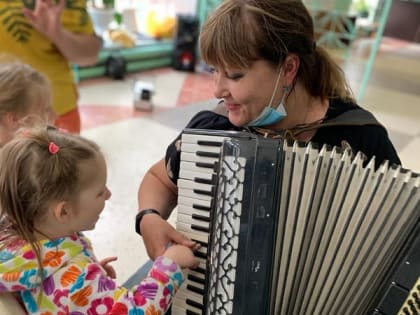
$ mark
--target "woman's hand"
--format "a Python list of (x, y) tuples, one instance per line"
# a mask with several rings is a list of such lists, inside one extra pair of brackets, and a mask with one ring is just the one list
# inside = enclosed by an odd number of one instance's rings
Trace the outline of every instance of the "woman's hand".
[(151, 215), (145, 215), (141, 221), (140, 229), (142, 234), (144, 243), (149, 257), (153, 260), (157, 257), (163, 255), (169, 243), (170, 244), (176, 244), (183, 245), (190, 248), (195, 248), (197, 245), (197, 243), (192, 241), (187, 238), (182, 234), (173, 228), (167, 221), (163, 219), (159, 216), (150, 214)]
[(34, 29), (35, 29), (53, 42), (58, 35), (61, 30), (61, 24), (60, 19), (65, 6), (66, 0), (59, 0), (57, 4), (52, 0), (35, 0), (35, 6), (34, 11), (26, 8), (23, 9), (23, 13), (25, 16), (31, 23)]
[(116, 256), (113, 256), (109, 257), (102, 259), (99, 263), (104, 269), (109, 277), (113, 279), (117, 278), (116, 277), (116, 272), (113, 266), (109, 265), (109, 263), (117, 260), (118, 259)]

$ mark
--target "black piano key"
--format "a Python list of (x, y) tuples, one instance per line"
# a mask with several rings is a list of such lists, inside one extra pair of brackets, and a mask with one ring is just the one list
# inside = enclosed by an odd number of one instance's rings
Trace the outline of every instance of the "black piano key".
[(192, 208), (199, 210), (207, 211), (211, 211), (211, 206), (210, 208), (205, 206), (194, 204), (193, 203)]
[(190, 274), (189, 276), (188, 274), (188, 279), (195, 282), (200, 284), (205, 285), (205, 280), (201, 278), (199, 278), (195, 276)]
[(211, 191), (207, 191), (199, 189), (193, 189), (193, 191), (194, 193), (203, 195), (212, 196), (214, 195), (213, 190), (214, 192), (214, 187), (213, 187), (209, 190)]
[(204, 295), (204, 290), (202, 289), (189, 284), (186, 286), (187, 290), (189, 290), (195, 293), (202, 295)]
[(209, 146), (216, 147), (220, 147), (222, 146), (222, 142), (216, 141), (210, 141), (202, 140), (198, 140), (197, 143), (198, 145)]
[(196, 151), (196, 155), (202, 157), (219, 158), (220, 154), (221, 153), (217, 153), (202, 151)]
[(212, 185), (214, 185), (216, 181), (216, 178), (213, 174), (211, 178), (212, 179), (208, 179), (196, 177), (194, 178), (194, 182), (199, 183), (207, 184)]
[(219, 162), (215, 162), (214, 165), (214, 167), (213, 168), (215, 173), (218, 174), (219, 170)]
[(201, 162), (197, 162), (194, 164), (198, 167), (213, 169), (215, 168), (215, 163), (209, 163)]
[(191, 217), (196, 220), (206, 222), (210, 222), (210, 218), (205, 216), (194, 214), (193, 213)]
[(194, 270), (196, 272), (200, 273), (205, 275), (206, 274), (206, 270), (200, 267), (195, 267), (197, 268), (191, 269)]
[(204, 305), (201, 304), (197, 302), (187, 298), (185, 302), (186, 302), (186, 304), (202, 310), (203, 312), (204, 310)]
[(201, 252), (196, 251), (195, 253), (194, 251), (194, 254), (196, 257), (206, 259), (207, 257), (207, 255)]
[(209, 228), (204, 227), (193, 224), (191, 224), (191, 229), (194, 230), (208, 233), (210, 232)]

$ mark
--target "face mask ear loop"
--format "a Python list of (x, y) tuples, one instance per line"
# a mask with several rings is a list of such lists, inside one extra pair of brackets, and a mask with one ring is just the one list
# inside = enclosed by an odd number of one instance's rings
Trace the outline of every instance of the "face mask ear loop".
[(283, 106), (284, 108), (285, 100), (288, 96), (291, 89), (292, 88), (288, 85), (285, 85), (283, 88), (283, 95), (281, 101), (279, 105), (280, 106), (278, 107)]
[(276, 93), (278, 89), (278, 85), (282, 71), (282, 70), (281, 66), (279, 72), (277, 79), (276, 80), (275, 87), (270, 100), (268, 107), (272, 107), (272, 103)]

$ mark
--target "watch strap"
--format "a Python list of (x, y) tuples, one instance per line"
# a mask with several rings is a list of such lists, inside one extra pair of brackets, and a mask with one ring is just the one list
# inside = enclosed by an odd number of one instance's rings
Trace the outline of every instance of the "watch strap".
[(161, 216), (159, 211), (155, 210), (157, 209), (153, 209), (149, 208), (151, 209), (144, 209), (138, 212), (135, 218), (135, 230), (137, 234), (142, 235), (140, 229), (140, 224), (143, 217), (148, 214), (155, 214)]

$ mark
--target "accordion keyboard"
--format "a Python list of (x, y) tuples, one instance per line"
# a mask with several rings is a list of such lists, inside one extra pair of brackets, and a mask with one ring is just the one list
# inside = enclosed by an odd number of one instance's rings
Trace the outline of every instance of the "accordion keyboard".
[(199, 315), (204, 314), (204, 289), (206, 281), (206, 263), (208, 252), (207, 252), (210, 229), (210, 215), (213, 204), (214, 191), (216, 188), (216, 179), (215, 175), (222, 145), (225, 137), (208, 137), (200, 135), (183, 134), (181, 148), (181, 163), (178, 184), (178, 203), (176, 229), (191, 239), (200, 243), (202, 247), (196, 254), (200, 262), (199, 267), (193, 270), (186, 269), (186, 281), (177, 293), (173, 301), (172, 308), (172, 315), (186, 314), (193, 315)]

